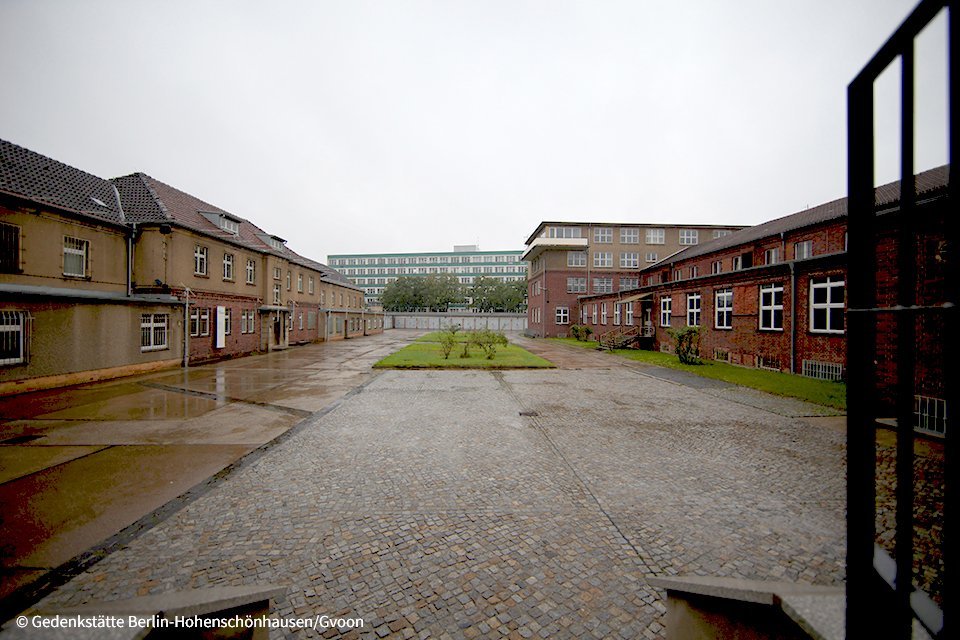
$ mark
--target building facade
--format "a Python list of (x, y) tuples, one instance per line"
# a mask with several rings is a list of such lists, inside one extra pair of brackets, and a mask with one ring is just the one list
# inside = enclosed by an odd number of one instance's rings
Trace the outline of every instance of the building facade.
[[(590, 327), (593, 339), (632, 333), (639, 347), (671, 352), (675, 341), (670, 331), (689, 326), (701, 329), (700, 352), (704, 358), (832, 380), (844, 380), (847, 362), (846, 326), (847, 202), (844, 198), (734, 233), (678, 253), (638, 272), (640, 283), (636, 291), (582, 296), (570, 321)], [(947, 166), (921, 173), (916, 178), (919, 212), (927, 222), (917, 232), (915, 277), (920, 307), (933, 309), (944, 304), (947, 263), (943, 235), (949, 174)], [(918, 417), (934, 433), (943, 433), (947, 409), (943, 391), (945, 364), (938, 350), (946, 328), (937, 314), (917, 319), (915, 353), (920, 364), (916, 382)], [(878, 305), (892, 306), (898, 285), (897, 246), (899, 182), (877, 187), (877, 218), (883, 233), (879, 234), (877, 283)], [(876, 325), (876, 369), (880, 388), (893, 388), (897, 372), (894, 354), (897, 338), (896, 320), (888, 313)]]
[(252, 223), (141, 173), (107, 181), (5, 141), (0, 142), (0, 393), (6, 394), (133, 374), (155, 369), (285, 348), (294, 344), (353, 337), (383, 330), (383, 315), (365, 310), (362, 291), (329, 267), (299, 255)]
[(505, 282), (520, 282), (526, 279), (527, 266), (522, 259), (523, 252), (518, 250), (496, 251), (479, 251), (475, 245), (454, 246), (453, 252), (398, 253), (378, 254), (338, 254), (328, 256), (329, 265), (363, 290), (368, 305), (380, 305), (380, 297), (387, 286), (399, 277), (414, 276), (442, 275), (446, 274), (455, 275), (462, 285), (472, 285), (478, 277), (491, 278)]
[(542, 222), (527, 240), (522, 259), (530, 263), (527, 281), (528, 295), (528, 333), (536, 337), (563, 337), (567, 335), (571, 321), (575, 322), (579, 297), (587, 295), (607, 295), (635, 289), (639, 286), (639, 272), (645, 265), (657, 263), (683, 249), (725, 236), (743, 227), (708, 225), (669, 225), (561, 222)]

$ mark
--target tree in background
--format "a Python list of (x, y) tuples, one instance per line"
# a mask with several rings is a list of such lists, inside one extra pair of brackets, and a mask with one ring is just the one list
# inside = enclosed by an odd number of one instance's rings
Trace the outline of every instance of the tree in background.
[(523, 312), (526, 293), (526, 282), (503, 282), (495, 278), (481, 276), (476, 278), (470, 290), (470, 295), (473, 300), (472, 306), (482, 312)]
[(415, 277), (407, 276), (401, 277), (386, 287), (381, 299), (384, 309), (388, 311), (413, 311), (425, 309), (432, 311), (447, 311), (450, 305), (461, 303), (463, 299), (463, 294), (457, 277), (449, 274)]

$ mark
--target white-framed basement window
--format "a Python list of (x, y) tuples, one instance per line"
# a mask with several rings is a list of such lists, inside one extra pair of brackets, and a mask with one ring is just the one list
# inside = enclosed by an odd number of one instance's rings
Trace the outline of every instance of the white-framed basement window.
[(141, 343), (140, 348), (141, 352), (154, 351), (168, 349), (168, 338), (169, 314), (141, 314), (141, 320), (140, 324), (141, 332)]
[(9, 365), (28, 363), (29, 349), (28, 329), (31, 318), (26, 311), (2, 310), (0, 314), (0, 365)]

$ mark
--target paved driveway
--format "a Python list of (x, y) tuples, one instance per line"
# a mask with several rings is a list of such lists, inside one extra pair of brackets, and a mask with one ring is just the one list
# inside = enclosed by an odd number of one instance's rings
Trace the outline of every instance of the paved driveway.
[(662, 637), (663, 594), (647, 585), (649, 576), (694, 573), (839, 584), (843, 577), (844, 505), (844, 433), (821, 421), (789, 417), (653, 377), (608, 358), (607, 366), (527, 372), (387, 371), (326, 413), (307, 418), (270, 450), (50, 595), (43, 605), (69, 605), (214, 585), (281, 584), (287, 591), (275, 605), (281, 617), (358, 616), (365, 620), (364, 637), (428, 638), (523, 637)]

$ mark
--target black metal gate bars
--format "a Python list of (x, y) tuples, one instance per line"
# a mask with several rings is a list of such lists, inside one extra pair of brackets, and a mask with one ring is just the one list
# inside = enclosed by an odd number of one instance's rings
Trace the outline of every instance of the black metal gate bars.
[[(953, 182), (936, 199), (918, 198), (914, 161), (915, 42), (920, 32), (944, 10), (948, 15), (948, 154), (950, 171), (957, 137), (952, 113), (958, 106), (954, 71), (957, 67), (955, 0), (923, 0), (848, 87), (848, 150), (849, 230), (848, 253), (848, 510), (846, 638), (911, 638), (917, 624), (936, 638), (959, 638), (960, 601), (956, 596), (958, 487), (956, 473), (956, 424), (950, 424), (950, 411), (956, 412), (960, 396), (953, 367), (960, 367), (958, 301), (960, 249)], [(941, 606), (915, 585), (914, 458), (916, 413), (920, 397), (917, 380), (931, 373), (930, 358), (942, 358), (941, 367), (933, 367), (946, 410), (942, 420), (944, 436), (944, 483), (942, 552), (942, 592), (937, 596)], [(881, 72), (899, 61), (901, 70), (900, 191), (897, 206), (878, 211), (874, 185), (874, 85)], [(890, 416), (886, 424), (896, 425), (896, 524), (893, 559), (877, 543), (877, 424)], [(937, 286), (928, 286), (927, 262), (939, 271)]]

